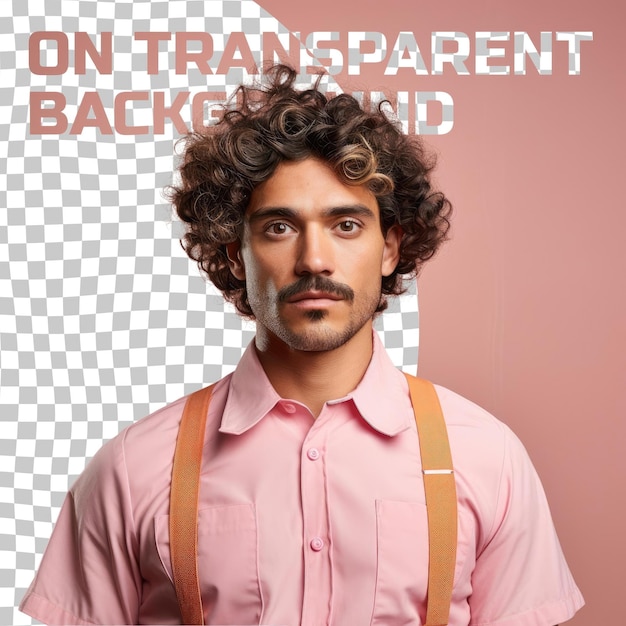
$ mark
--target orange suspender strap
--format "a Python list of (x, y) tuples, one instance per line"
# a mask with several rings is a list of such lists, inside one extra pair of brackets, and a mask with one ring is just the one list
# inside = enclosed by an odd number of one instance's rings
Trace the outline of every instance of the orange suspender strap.
[(429, 563), (426, 626), (444, 626), (448, 624), (456, 560), (457, 534), (457, 504), (455, 480), (446, 426), (438, 397), (433, 385), (428, 381), (405, 374), (408, 382), (417, 425), (424, 483), (428, 522), (429, 544)]
[(187, 399), (179, 428), (173, 464), (170, 498), (170, 510), (169, 523), (171, 564), (175, 589), (184, 624), (195, 625), (204, 625), (204, 620), (198, 574), (197, 545), (197, 528), (199, 483), (206, 421), (213, 385), (191, 394)]
[[(429, 545), (429, 563), (426, 626), (446, 626), (448, 622), (456, 557), (457, 531), (457, 511), (455, 483), (446, 428), (438, 398), (432, 384), (425, 380), (406, 375), (409, 387), (418, 430), (428, 519)], [(174, 584), (184, 624), (204, 624), (204, 620), (198, 576), (197, 549), (197, 521), (200, 472), (206, 420), (213, 385), (189, 395), (181, 419), (174, 458), (170, 500), (170, 550)]]

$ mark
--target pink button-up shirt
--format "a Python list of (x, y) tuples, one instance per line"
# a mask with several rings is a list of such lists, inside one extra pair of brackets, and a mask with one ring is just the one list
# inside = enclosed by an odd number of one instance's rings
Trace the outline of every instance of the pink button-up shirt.
[[(327, 402), (317, 420), (303, 404), (277, 396), (250, 345), (235, 372), (218, 383), (209, 410), (199, 506), (199, 570), (206, 624), (260, 624), (321, 626), (418, 625), (424, 622), (428, 556), (427, 522), (416, 429), (406, 383), (376, 338), (371, 363), (358, 387), (348, 396)], [(127, 428), (96, 455), (68, 495), (38, 573), (23, 602), (22, 610), (49, 624), (173, 624), (181, 622), (171, 577), (168, 531), (169, 488), (176, 434), (184, 403), (184, 398)], [(459, 537), (450, 625), (551, 626), (569, 618), (583, 603), (562, 555), (540, 482), (522, 445), (506, 426), (475, 405), (448, 390), (437, 387), (449, 432), (458, 493)]]

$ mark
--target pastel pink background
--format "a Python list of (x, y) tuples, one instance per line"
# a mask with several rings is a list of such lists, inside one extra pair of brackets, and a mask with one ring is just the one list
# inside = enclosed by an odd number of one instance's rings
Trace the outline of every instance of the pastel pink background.
[(314, 3), (261, 0), (259, 4), (294, 31), (382, 31), (392, 43), (399, 30), (413, 31), (427, 56), (431, 31), (528, 31), (536, 42), (541, 31), (593, 31), (595, 41), (582, 44), (582, 75), (568, 77), (564, 43), (555, 43), (553, 76), (540, 76), (529, 66), (526, 76), (412, 76), (384, 77), (382, 64), (356, 77), (337, 77), (344, 89), (441, 90), (451, 92), (455, 102), (455, 127), (449, 135), (427, 138), (440, 156), (437, 180), (454, 203), (453, 239), (425, 271), (420, 281), (420, 374), (456, 390), (482, 405), (511, 426), (524, 442), (541, 476), (568, 561), (588, 604), (570, 623), (574, 626), (624, 623), (622, 604), (626, 552), (622, 529), (626, 519), (626, 392), (625, 255), (626, 210), (624, 195), (626, 134), (623, 35), (626, 5), (608, 0), (590, 2), (530, 0), (513, 4), (494, 0), (430, 2), (412, 0), (358, 1), (318, 0)]

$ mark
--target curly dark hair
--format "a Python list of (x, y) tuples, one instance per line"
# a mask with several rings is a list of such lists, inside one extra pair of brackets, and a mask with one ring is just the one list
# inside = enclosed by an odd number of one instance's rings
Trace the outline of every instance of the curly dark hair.
[(402, 279), (415, 277), (426, 260), (430, 259), (447, 236), (451, 206), (445, 196), (431, 187), (430, 174), (435, 164), (434, 158), (427, 154), (418, 136), (403, 135), (398, 124), (387, 117), (381, 104), (375, 110), (365, 111), (354, 97), (344, 94), (329, 98), (319, 90), (320, 75), (310, 89), (295, 89), (297, 71), (285, 65), (277, 65), (266, 70), (262, 84), (238, 87), (233, 99), (236, 109), (227, 105), (219, 122), (185, 138), (180, 185), (169, 187), (169, 197), (180, 219), (186, 223), (186, 233), (180, 242), (188, 255), (244, 316), (254, 317), (248, 302), (245, 282), (237, 279), (229, 269), (225, 246), (241, 236), (244, 215), (255, 187), (272, 176), (279, 163), (314, 157), (324, 161), (347, 185), (367, 185), (378, 200), (383, 234), (395, 223), (403, 229), (399, 262), (392, 275), (382, 278), (380, 312), (386, 307), (385, 295), (397, 295), (407, 290)]

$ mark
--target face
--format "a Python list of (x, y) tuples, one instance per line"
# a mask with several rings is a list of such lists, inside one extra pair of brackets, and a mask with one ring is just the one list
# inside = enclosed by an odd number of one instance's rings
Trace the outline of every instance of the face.
[(397, 264), (401, 230), (393, 226), (384, 237), (381, 230), (378, 203), (367, 187), (346, 185), (320, 160), (310, 158), (297, 162), (283, 162), (269, 179), (255, 188), (245, 215), (242, 240), (228, 245), (231, 272), (246, 283), (249, 303), (257, 321), (257, 341), (277, 339), (294, 350), (327, 351), (335, 349), (349, 341), (358, 333), (368, 333), (381, 296), (381, 277), (391, 275)]

